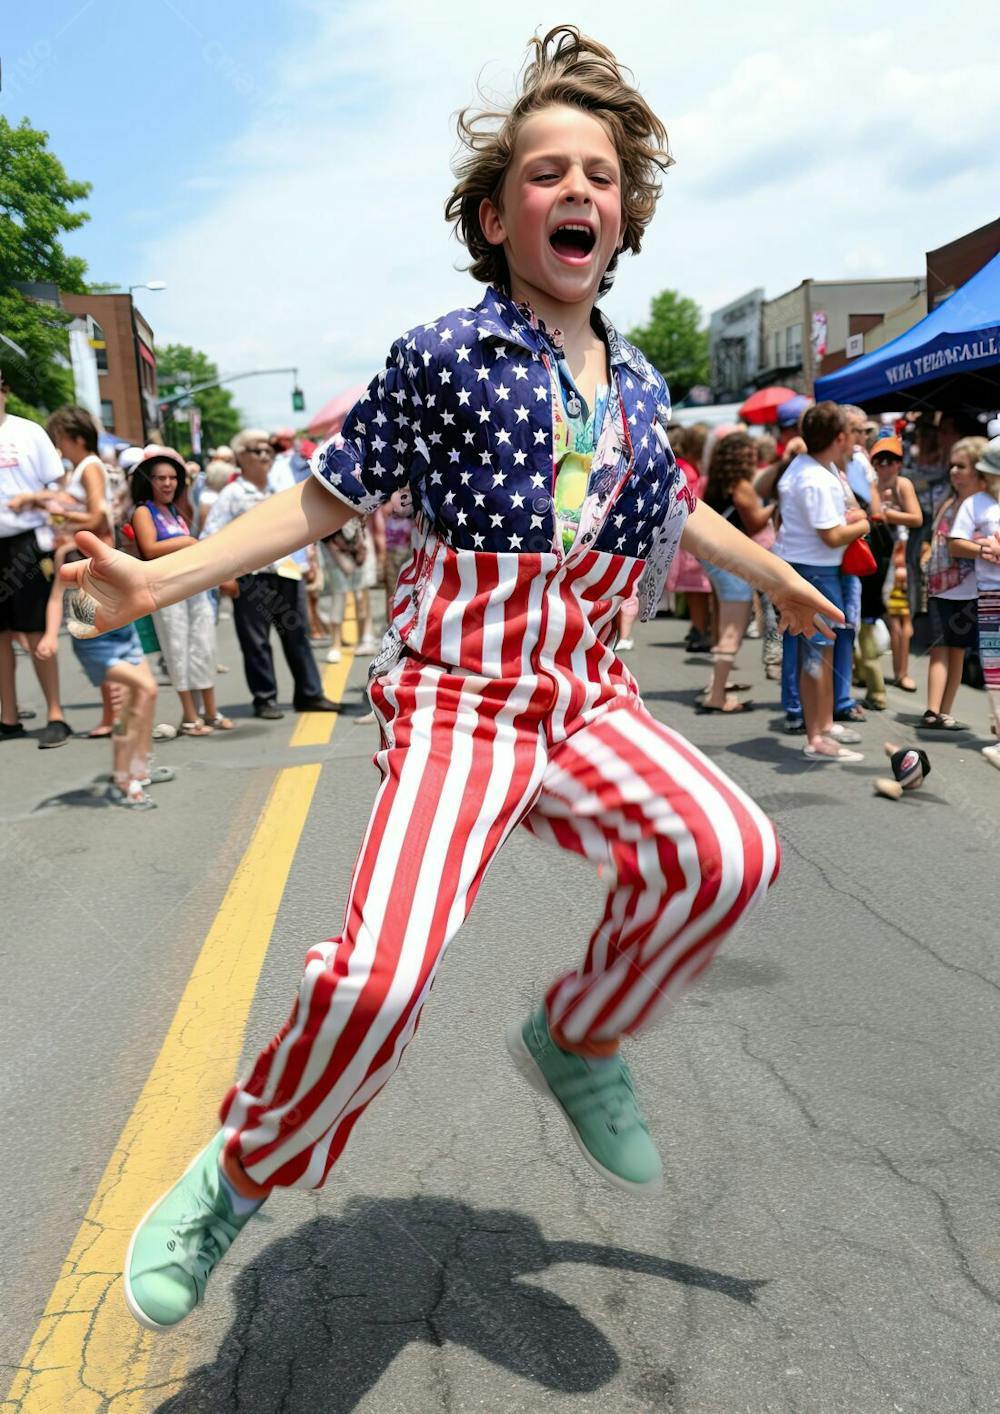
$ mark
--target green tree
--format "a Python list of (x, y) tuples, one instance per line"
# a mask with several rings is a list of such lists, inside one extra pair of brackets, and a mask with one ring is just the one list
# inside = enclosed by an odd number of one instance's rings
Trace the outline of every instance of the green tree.
[[(171, 344), (157, 350), (157, 372), (160, 397), (167, 397), (182, 391), (184, 387), (212, 381), (218, 377), (218, 368), (204, 353), (185, 345)], [(192, 403), (201, 411), (202, 431), (202, 444), (204, 448), (228, 442), (240, 428), (242, 419), (230, 392), (217, 386), (195, 394)], [(184, 419), (184, 408), (179, 417), (175, 404), (164, 410), (165, 431), (170, 443), (185, 456), (191, 456), (191, 422)]]
[(710, 378), (708, 332), (703, 326), (700, 308), (695, 301), (667, 288), (653, 299), (648, 323), (629, 332), (627, 338), (641, 350), (667, 381), (674, 402), (680, 402), (694, 386), (708, 383)]
[(5, 345), (0, 345), (0, 364), (14, 394), (10, 408), (32, 417), (72, 399), (73, 383), (68, 361), (67, 326), (72, 316), (54, 306), (28, 298), (17, 286), (28, 283), (48, 283), (63, 291), (78, 293), (86, 290), (84, 260), (66, 254), (60, 240), (63, 233), (76, 230), (89, 218), (85, 211), (71, 209), (91, 192), (89, 183), (70, 180), (58, 159), (47, 148), (48, 134), (32, 128), (26, 119), (15, 127), (0, 115), (0, 331), (24, 349), (28, 359), (17, 356)]

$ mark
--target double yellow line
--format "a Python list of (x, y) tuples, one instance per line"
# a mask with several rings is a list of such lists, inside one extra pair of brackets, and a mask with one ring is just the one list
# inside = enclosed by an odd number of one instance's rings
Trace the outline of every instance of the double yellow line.
[[(285, 887), (321, 771), (320, 763), (281, 769), (199, 955), (155, 1063), (112, 1154), (39, 1323), (0, 1410), (31, 1414), (52, 1411), (89, 1414), (111, 1400), (117, 1414), (147, 1411), (181, 1387), (188, 1365), (183, 1353), (138, 1326), (127, 1312), (121, 1290), (121, 1267), (131, 1232), (151, 1204), (182, 1171), (189, 1155), (203, 1146), (216, 1128), (213, 1107), (235, 1075), (242, 1049), (246, 1023)], [(329, 742), (337, 719), (333, 714), (306, 714), (298, 720), (290, 745), (313, 748)], [(354, 656), (346, 649), (341, 663), (325, 671), (324, 690), (334, 701), (341, 702)], [(158, 1339), (156, 1390), (144, 1390)]]

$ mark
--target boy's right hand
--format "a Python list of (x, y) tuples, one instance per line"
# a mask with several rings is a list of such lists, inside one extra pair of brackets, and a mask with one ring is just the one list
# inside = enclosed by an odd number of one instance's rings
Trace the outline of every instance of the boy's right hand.
[(157, 606), (149, 587), (146, 564), (111, 548), (90, 532), (78, 532), (75, 537), (77, 547), (91, 558), (62, 565), (59, 577), (68, 585), (76, 587), (76, 592), (67, 591), (68, 626), (74, 635), (82, 638), (91, 637), (125, 625), (154, 611)]

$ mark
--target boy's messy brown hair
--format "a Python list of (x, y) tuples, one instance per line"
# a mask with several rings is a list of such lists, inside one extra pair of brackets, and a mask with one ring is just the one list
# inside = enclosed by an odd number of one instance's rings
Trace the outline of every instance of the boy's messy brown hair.
[[(461, 110), (457, 117), (459, 140), (469, 153), (455, 164), (456, 184), (445, 205), (445, 215), (473, 259), (468, 269), (474, 278), (510, 293), (510, 275), (503, 247), (489, 244), (479, 224), (479, 206), (485, 198), (502, 207), (502, 189), (521, 125), (528, 116), (555, 104), (578, 107), (601, 122), (614, 142), (621, 169), (622, 208), (625, 219), (621, 248), (637, 254), (662, 189), (658, 178), (672, 163), (666, 130), (609, 49), (569, 25), (561, 25), (530, 41), (533, 53), (523, 71), (519, 95), (509, 110)], [(616, 251), (600, 284), (601, 295), (611, 288), (619, 259)]]

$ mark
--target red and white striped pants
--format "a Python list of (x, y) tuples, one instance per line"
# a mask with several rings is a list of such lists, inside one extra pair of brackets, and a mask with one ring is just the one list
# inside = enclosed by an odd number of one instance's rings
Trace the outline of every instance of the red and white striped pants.
[(287, 1024), (259, 1056), (248, 1079), (232, 1088), (221, 1107), (228, 1150), (262, 1186), (320, 1187), (367, 1105), (393, 1073), (415, 1029), (445, 947), (464, 922), (491, 861), (516, 825), (605, 866), (610, 881), (606, 907), (579, 969), (554, 981), (545, 999), (550, 1021), (570, 1045), (613, 1040), (646, 1024), (707, 965), (721, 940), (764, 893), (778, 872), (778, 846), (772, 826), (755, 804), (679, 734), (653, 719), (633, 691), (616, 690), (557, 741), (548, 739), (554, 684), (545, 676), (499, 680), (468, 676), (407, 657), (370, 690), (384, 732), (377, 760), (383, 777), (352, 880), (343, 934), (310, 950), (297, 1000)]

